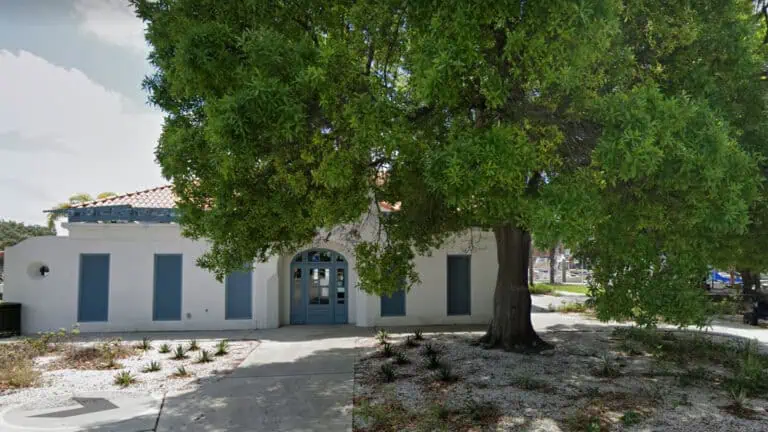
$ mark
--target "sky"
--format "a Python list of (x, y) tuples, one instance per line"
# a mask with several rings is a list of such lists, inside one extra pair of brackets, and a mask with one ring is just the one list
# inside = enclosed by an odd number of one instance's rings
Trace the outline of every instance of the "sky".
[(147, 95), (141, 88), (141, 80), (152, 70), (146, 58), (150, 49), (143, 37), (144, 26), (125, 0), (0, 0), (0, 219), (42, 224), (47, 220), (43, 210), (53, 207), (75, 193), (129, 192), (166, 184), (154, 159), (154, 150), (161, 131), (163, 114), (147, 103)]

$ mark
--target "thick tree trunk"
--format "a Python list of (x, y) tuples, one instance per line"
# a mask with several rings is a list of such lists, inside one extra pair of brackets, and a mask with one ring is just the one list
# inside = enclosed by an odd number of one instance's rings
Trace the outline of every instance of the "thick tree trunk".
[(494, 229), (497, 249), (498, 267), (497, 281), (494, 296), (494, 315), (486, 333), (480, 341), (488, 346), (518, 351), (536, 351), (552, 347), (537, 336), (532, 326), (531, 319), (531, 297), (528, 288), (528, 273), (529, 251), (531, 239), (530, 234), (522, 229), (506, 225)]
[(740, 270), (739, 272), (741, 276), (743, 284), (742, 285), (742, 294), (753, 294), (758, 289), (759, 281), (759, 274), (754, 274), (749, 270)]
[(529, 286), (533, 287), (535, 282), (534, 267), (533, 250), (533, 246), (532, 244), (529, 248), (529, 255), (528, 274), (528, 278)]
[(556, 250), (557, 249), (554, 248), (550, 249), (549, 260), (549, 265), (550, 267), (549, 272), (550, 284), (553, 285), (555, 284), (555, 267), (556, 269), (555, 262)]

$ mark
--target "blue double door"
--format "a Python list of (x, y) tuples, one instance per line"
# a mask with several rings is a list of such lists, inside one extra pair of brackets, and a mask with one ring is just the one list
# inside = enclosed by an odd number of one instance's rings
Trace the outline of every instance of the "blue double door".
[(342, 255), (331, 251), (319, 250), (312, 250), (300, 253), (294, 259), (291, 266), (291, 324), (342, 324), (347, 323), (348, 315), (347, 263)]

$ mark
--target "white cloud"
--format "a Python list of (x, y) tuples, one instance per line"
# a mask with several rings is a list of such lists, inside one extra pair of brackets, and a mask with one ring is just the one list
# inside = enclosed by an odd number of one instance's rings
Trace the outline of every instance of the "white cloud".
[(135, 52), (146, 56), (149, 50), (144, 38), (144, 23), (136, 17), (132, 8), (126, 0), (76, 0), (74, 9), (81, 20), (80, 30), (86, 33), (91, 34), (104, 41), (118, 46), (130, 49)]
[(164, 183), (154, 159), (153, 151), (161, 131), (162, 113), (132, 105), (127, 98), (94, 82), (79, 70), (62, 68), (28, 52), (21, 51), (17, 54), (0, 49), (0, 159), (0, 218), (12, 219), (39, 223), (44, 221), (43, 210), (77, 192), (96, 194), (102, 191), (127, 192)]

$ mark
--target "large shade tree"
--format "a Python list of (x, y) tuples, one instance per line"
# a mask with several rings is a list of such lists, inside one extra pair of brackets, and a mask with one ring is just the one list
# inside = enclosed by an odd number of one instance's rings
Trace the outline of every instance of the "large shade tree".
[(133, 0), (138, 15), (148, 23), (147, 37), (153, 48), (150, 59), (158, 71), (144, 81), (152, 102), (167, 113), (156, 156), (178, 195), (184, 234), (213, 242), (199, 263), (221, 276), (247, 262), (302, 247), (323, 228), (354, 222), (376, 202), (400, 203), (399, 211), (381, 219), (386, 235), (355, 244), (361, 288), (376, 295), (395, 291), (403, 279), (417, 286), (412, 258), (475, 226), (492, 232), (496, 240), (498, 267), (492, 318), (484, 341), (508, 349), (545, 346), (531, 325), (527, 270), (532, 232), (545, 244), (560, 240), (589, 258), (594, 268), (598, 312), (602, 318), (629, 317), (651, 324), (661, 316), (676, 323), (704, 322), (700, 281), (715, 252), (744, 231), (759, 182), (750, 144), (763, 132), (762, 31), (749, 1), (567, 0), (531, 1), (297, 1)]

